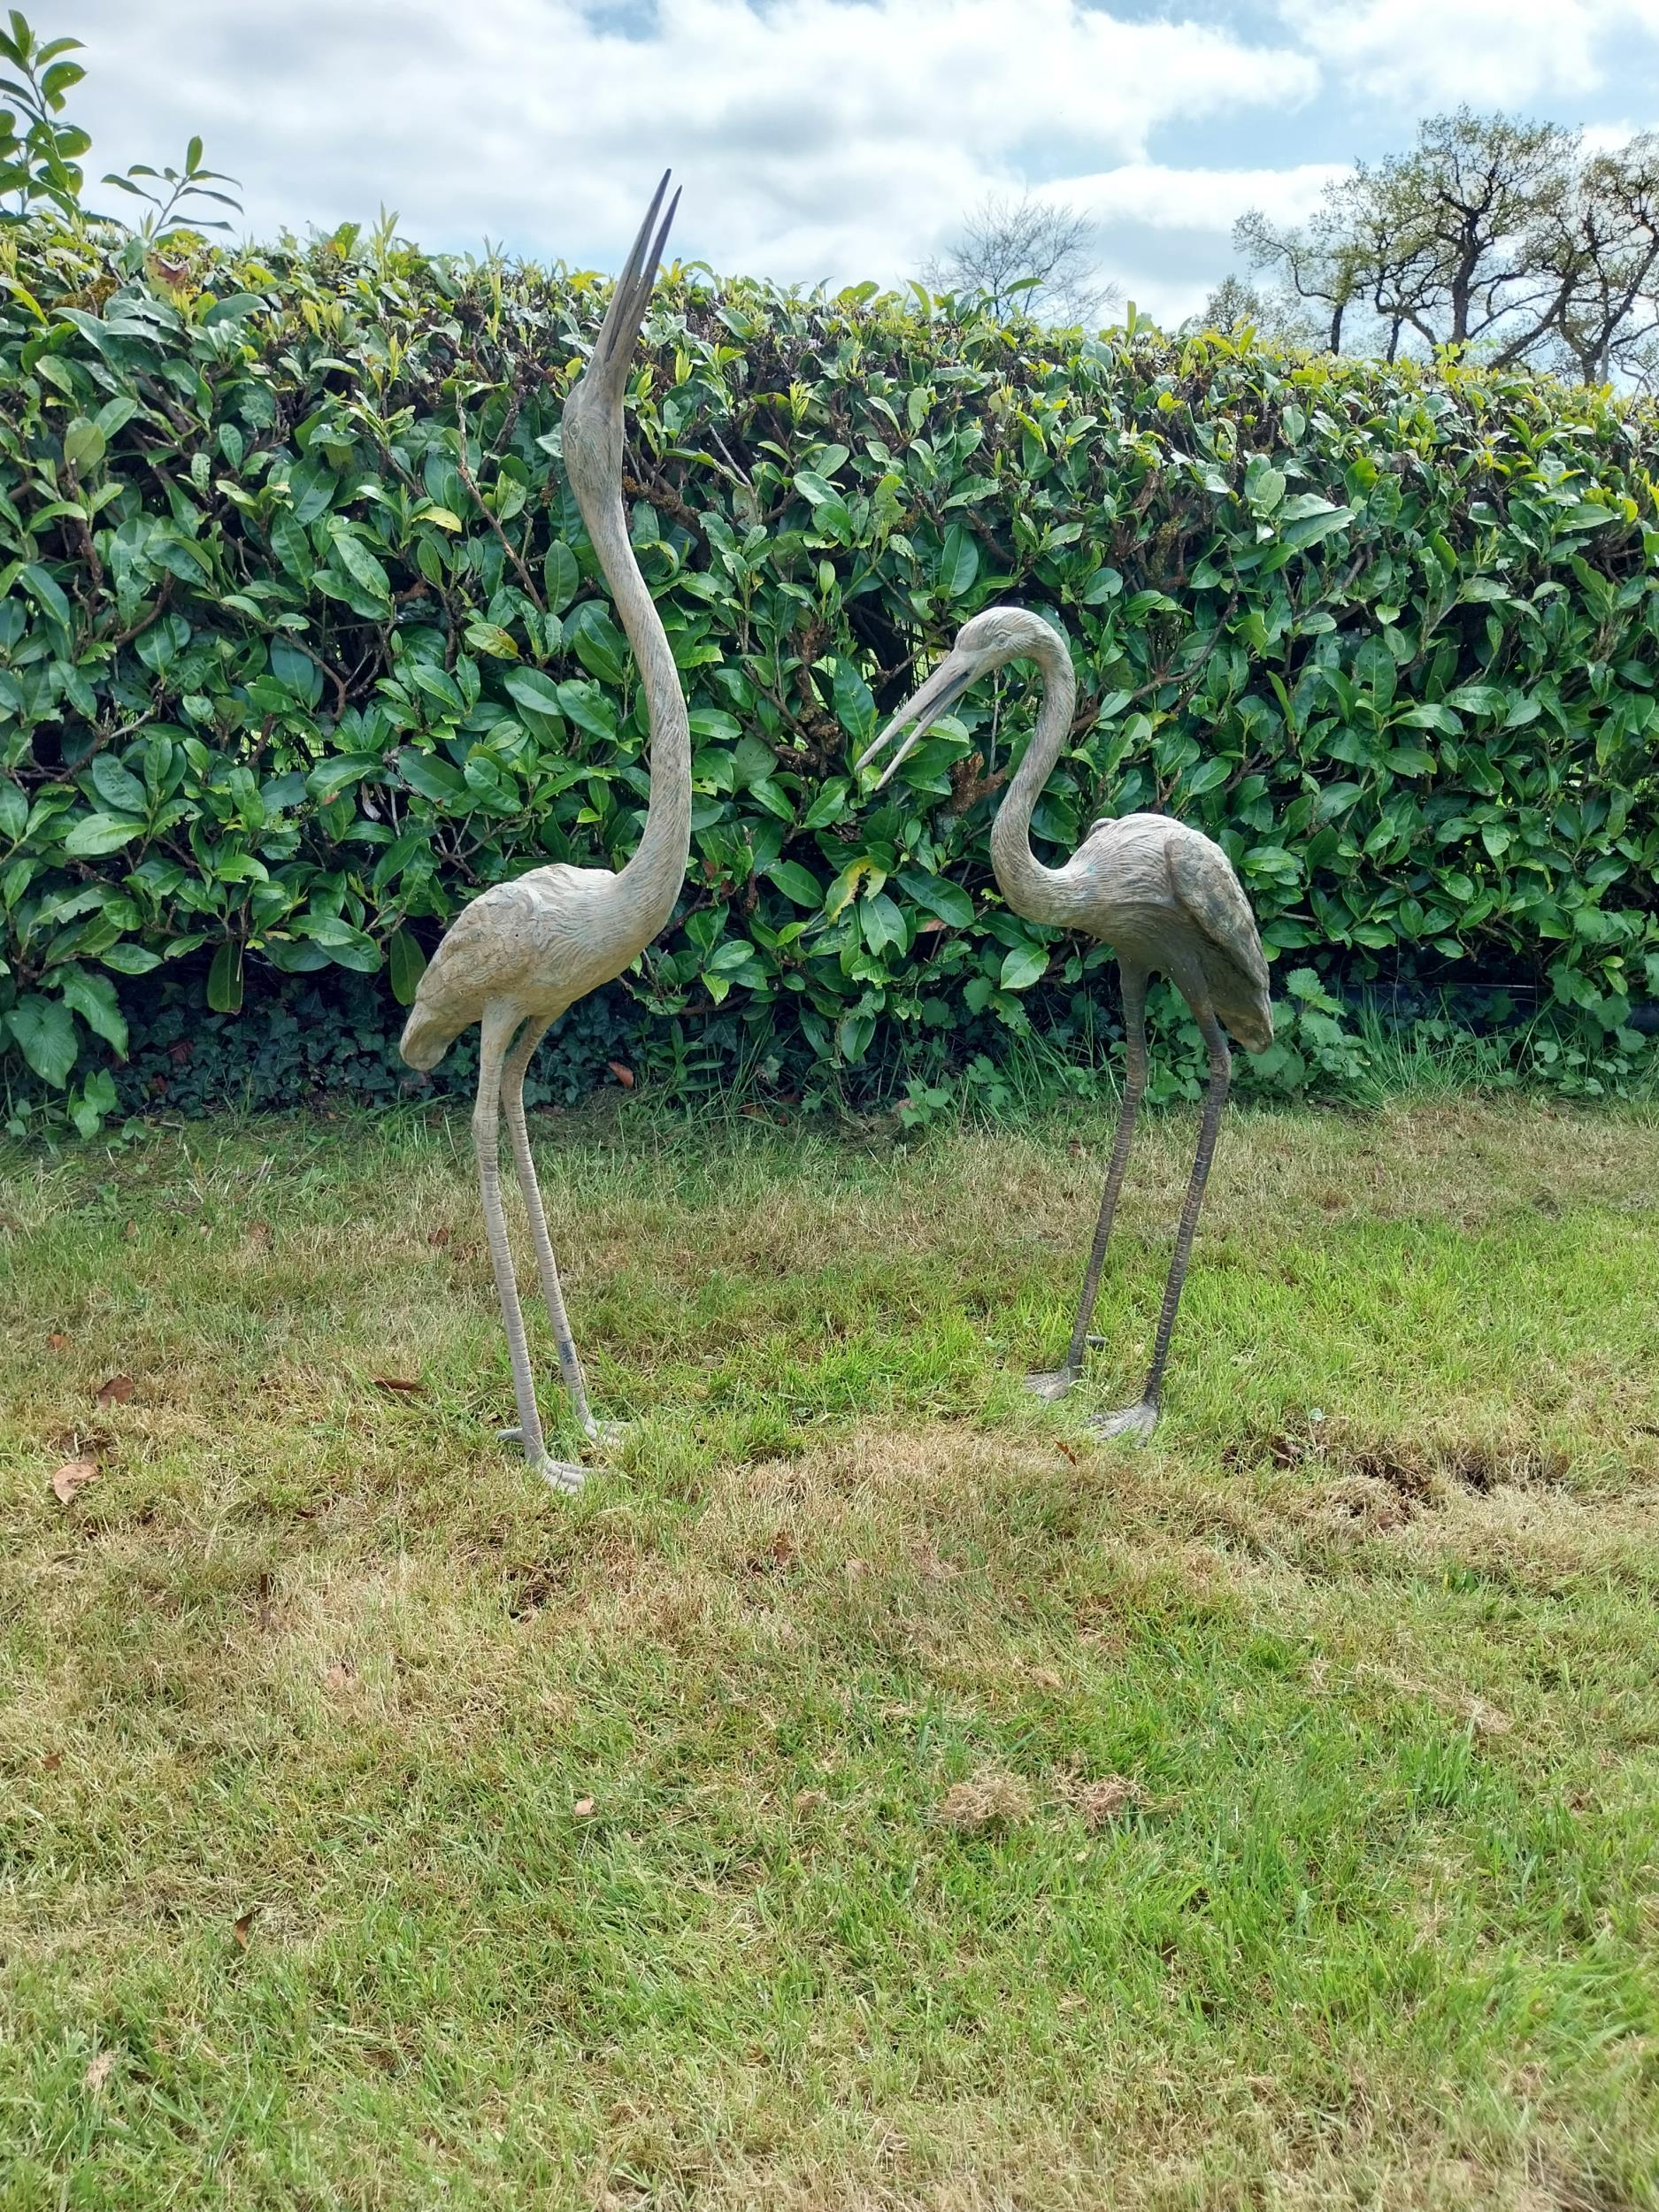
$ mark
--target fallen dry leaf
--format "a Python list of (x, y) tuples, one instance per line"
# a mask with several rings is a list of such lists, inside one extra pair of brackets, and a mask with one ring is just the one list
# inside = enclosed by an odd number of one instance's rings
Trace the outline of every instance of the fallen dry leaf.
[(63, 1762), (63, 1755), (59, 1752), (52, 1752), (42, 1755), (42, 1765), (45, 1771), (55, 1771), (61, 1768)]
[(105, 1409), (115, 1404), (124, 1404), (131, 1402), (135, 1387), (133, 1379), (124, 1372), (109, 1377), (101, 1386), (96, 1394), (97, 1406)]
[(442, 1248), (449, 1242), (450, 1236), (450, 1230), (447, 1225), (440, 1225), (429, 1232), (427, 1238), (428, 1245), (434, 1248)]
[(377, 1377), (372, 1379), (375, 1386), (389, 1393), (410, 1394), (425, 1394), (427, 1386), (419, 1380), (392, 1377)]
[(634, 1087), (636, 1079), (634, 1071), (623, 1063), (613, 1060), (607, 1063), (608, 1068), (621, 1087), (627, 1090)]
[(96, 2092), (104, 2086), (113, 2069), (115, 2062), (114, 2051), (105, 2050), (96, 2055), (89, 2063), (83, 2077), (83, 2086)]
[(58, 1468), (51, 1478), (51, 1488), (60, 1502), (67, 1504), (88, 1485), (99, 1478), (100, 1471), (97, 1462), (90, 1458), (81, 1457), (66, 1461)]
[(258, 1909), (255, 1907), (250, 1909), (235, 1920), (233, 1929), (234, 1939), (238, 1947), (244, 1949), (248, 1947), (250, 1932), (252, 1922)]
[(1078, 1455), (1075, 1449), (1064, 1440), (1056, 1440), (1056, 1447), (1060, 1453), (1072, 1464), (1078, 1464)]
[(48, 1348), (54, 1352), (61, 1352), (68, 1348), (70, 1340), (66, 1334), (61, 1332), (53, 1332), (48, 1335), (46, 1341)]
[(797, 1562), (799, 1555), (798, 1548), (787, 1531), (780, 1530), (773, 1537), (770, 1549), (773, 1563), (780, 1570), (787, 1570)]
[(580, 1819), (590, 1818), (595, 1812), (595, 1800), (590, 1795), (576, 1800), (572, 1809), (574, 1816)]

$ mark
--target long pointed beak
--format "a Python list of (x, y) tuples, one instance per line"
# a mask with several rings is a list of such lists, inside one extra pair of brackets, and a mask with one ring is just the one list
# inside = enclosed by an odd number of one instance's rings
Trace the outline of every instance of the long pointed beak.
[(649, 303), (656, 273), (680, 197), (677, 191), (658, 229), (656, 223), (670, 180), (670, 172), (664, 173), (617, 283), (595, 345), (594, 359), (609, 366), (618, 357), (631, 357)]
[(893, 717), (856, 764), (856, 772), (872, 762), (901, 732), (909, 729), (873, 788), (880, 791), (933, 724), (973, 685), (978, 669), (952, 652)]

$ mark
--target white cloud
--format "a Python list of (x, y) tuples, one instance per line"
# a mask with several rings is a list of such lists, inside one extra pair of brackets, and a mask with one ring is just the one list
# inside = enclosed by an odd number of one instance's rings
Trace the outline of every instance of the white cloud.
[(1639, 127), (1627, 119), (1596, 124), (1585, 128), (1580, 134), (1580, 143), (1585, 153), (1592, 156), (1617, 152), (1625, 147), (1639, 133)]
[(1609, 44), (1623, 35), (1654, 35), (1659, 20), (1655, 0), (1280, 0), (1279, 17), (1321, 62), (1381, 102), (1439, 111), (1465, 102), (1479, 107), (1515, 107), (1541, 99), (1583, 98), (1601, 89), (1607, 78)]
[(1041, 188), (1042, 196), (1076, 207), (1105, 227), (1125, 219), (1156, 229), (1226, 230), (1247, 209), (1260, 208), (1279, 224), (1299, 224), (1312, 212), (1327, 181), (1346, 173), (1346, 165), (1313, 163), (1283, 168), (1183, 168), (1141, 161), (1089, 175), (1056, 180)]
[(89, 75), (75, 103), (94, 137), (97, 167), (173, 157), (192, 130), (204, 133), (210, 161), (239, 175), (252, 233), (397, 208), (404, 232), (429, 245), (471, 246), (488, 234), (540, 255), (610, 259), (628, 237), (658, 169), (671, 161), (687, 193), (677, 244), (718, 266), (799, 279), (889, 278), (913, 271), (981, 195), (1065, 165), (1096, 173), (1175, 177), (1145, 164), (1152, 134), (1177, 124), (1303, 103), (1318, 88), (1315, 60), (1200, 22), (1122, 19), (1079, 0), (665, 0), (625, 31), (618, 11), (562, 0), (80, 0)]
[(1311, 214), (1327, 181), (1344, 173), (1343, 165), (1309, 162), (1281, 169), (1179, 167), (1144, 160), (1092, 173), (1056, 178), (1036, 188), (1038, 196), (1060, 203), (1089, 217), (1096, 226), (1101, 265), (1141, 311), (1168, 328), (1198, 311), (1221, 276), (1239, 264), (1231, 244), (1232, 227), (1246, 210), (1258, 207), (1279, 225), (1300, 225)]

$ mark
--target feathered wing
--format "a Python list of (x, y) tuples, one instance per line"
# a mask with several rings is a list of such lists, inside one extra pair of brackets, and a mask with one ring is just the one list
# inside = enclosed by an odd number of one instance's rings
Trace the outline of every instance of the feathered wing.
[(1205, 941), (1204, 964), (1218, 1017), (1248, 1050), (1263, 1051), (1273, 1041), (1269, 972), (1255, 918), (1234, 870), (1222, 849), (1200, 833), (1191, 833), (1170, 840), (1165, 851), (1172, 894)]
[(453, 921), (423, 973), (399, 1047), (406, 1064), (425, 1071), (434, 1066), (460, 1032), (480, 1018), (487, 1000), (524, 981), (526, 956), (536, 922), (534, 895), (521, 879), (497, 885), (473, 899)]

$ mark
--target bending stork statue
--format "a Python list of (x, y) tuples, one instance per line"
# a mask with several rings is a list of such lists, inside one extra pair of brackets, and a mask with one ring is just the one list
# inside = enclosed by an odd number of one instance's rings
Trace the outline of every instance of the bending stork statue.
[(1037, 1394), (1056, 1400), (1079, 1379), (1146, 1075), (1145, 998), (1150, 972), (1167, 974), (1185, 997), (1208, 1047), (1210, 1077), (1197, 1148), (1160, 1314), (1151, 1364), (1140, 1402), (1089, 1423), (1099, 1434), (1147, 1436), (1156, 1421), (1169, 1346), (1229, 1081), (1230, 1056), (1224, 1027), (1252, 1053), (1266, 1049), (1273, 1036), (1267, 970), (1256, 926), (1236, 874), (1222, 849), (1199, 832), (1158, 813), (1138, 813), (1095, 821), (1076, 854), (1061, 868), (1039, 862), (1028, 840), (1033, 808), (1071, 732), (1076, 683), (1065, 641), (1049, 623), (1029, 611), (1005, 607), (984, 611), (964, 626), (949, 656), (885, 727), (856, 764), (861, 768), (908, 728), (875, 788), (883, 786), (927, 729), (981, 678), (1009, 661), (1032, 659), (1042, 673), (1044, 690), (1036, 729), (1000, 807), (989, 841), (995, 879), (1010, 907), (1027, 920), (1083, 932), (1114, 946), (1118, 955), (1126, 1028), (1126, 1082), (1096, 1231), (1066, 1358), (1060, 1370), (1028, 1379)]
[(484, 891), (457, 914), (424, 973), (400, 1044), (403, 1059), (415, 1069), (431, 1070), (463, 1029), (480, 1025), (480, 1070), (472, 1129), (489, 1248), (510, 1351), (518, 1422), (503, 1439), (520, 1443), (532, 1467), (557, 1487), (573, 1493), (584, 1480), (582, 1466), (552, 1460), (543, 1441), (498, 1179), (499, 1115), (504, 1111), (562, 1375), (576, 1417), (588, 1439), (598, 1437), (572, 1335), (528, 1141), (522, 1094), (526, 1065), (548, 1027), (575, 1001), (624, 972), (671, 919), (688, 861), (691, 793), (687, 714), (669, 643), (631, 548), (622, 495), (623, 402), (632, 357), (679, 196), (657, 227), (668, 178), (664, 174), (618, 281), (588, 367), (563, 409), (563, 455), (567, 475), (635, 657), (649, 710), (651, 745), (649, 809), (638, 849), (621, 872), (552, 864)]

